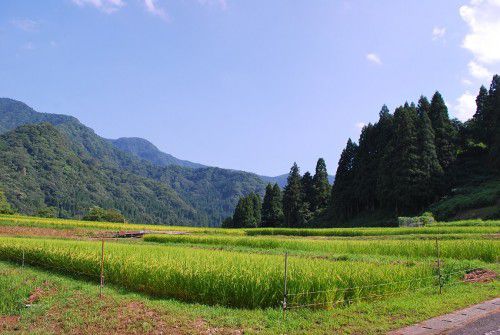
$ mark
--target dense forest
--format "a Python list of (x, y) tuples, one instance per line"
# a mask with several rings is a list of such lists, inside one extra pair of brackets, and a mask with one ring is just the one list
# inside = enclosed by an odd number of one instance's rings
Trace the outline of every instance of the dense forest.
[[(447, 107), (440, 93), (436, 92), (430, 101), (422, 95), (417, 103), (406, 103), (391, 113), (385, 105), (381, 109), (378, 122), (364, 126), (357, 143), (349, 139), (340, 157), (331, 192), (326, 177), (326, 167), (323, 160), (319, 159), (314, 177), (307, 171), (302, 177), (296, 164), (291, 168), (283, 193), (277, 186), (268, 185), (262, 205), (259, 195), (253, 194), (241, 198), (232, 217), (224, 220), (224, 227), (259, 227), (282, 226), (288, 227), (353, 225), (359, 223), (366, 224), (362, 218), (369, 218), (369, 224), (393, 224), (395, 217), (417, 215), (429, 209), (440, 219), (447, 219), (456, 213), (456, 208), (449, 209), (451, 203), (461, 201), (457, 206), (467, 210), (467, 202), (473, 207), (485, 206), (489, 211), (475, 213), (486, 218), (499, 218), (500, 212), (500, 76), (494, 75), (489, 90), (482, 86), (476, 99), (477, 108), (473, 117), (465, 123), (450, 118)], [(453, 198), (454, 192), (461, 193), (462, 199)]]
[[(185, 225), (218, 226), (224, 218), (233, 212), (239, 197), (253, 192), (264, 194), (265, 183), (256, 174), (210, 167), (203, 167), (194, 163), (195, 168), (171, 165), (167, 157), (145, 140), (132, 139), (113, 141), (105, 139), (95, 134), (93, 130), (80, 123), (76, 118), (64, 115), (38, 113), (23, 103), (11, 99), (1, 98), (0, 106), (0, 144), (2, 148), (0, 155), (0, 186), (14, 210), (26, 214), (82, 218), (94, 205), (106, 209), (117, 209), (124, 214), (127, 220), (135, 222)], [(156, 164), (139, 156), (156, 160)]]

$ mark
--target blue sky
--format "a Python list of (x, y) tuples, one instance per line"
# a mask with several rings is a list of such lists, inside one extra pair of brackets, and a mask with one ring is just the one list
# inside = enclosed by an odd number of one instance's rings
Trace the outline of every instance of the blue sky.
[(340, 153), (349, 137), (357, 139), (362, 124), (375, 121), (384, 102), (391, 110), (406, 101), (416, 101), (421, 94), (429, 96), (438, 88), (449, 105), (450, 114), (464, 120), (473, 113), (475, 96), (480, 85), (489, 83), (492, 74), (500, 72), (500, 0), (349, 1), (123, 0), (65, 0), (25, 1), (0, 1), (0, 96), (22, 100), (41, 112), (71, 114), (106, 138), (136, 136), (149, 139), (162, 150), (178, 157), (209, 165), (245, 170), (267, 175), (285, 174), (295, 160), (303, 171), (312, 170), (318, 157), (325, 157), (330, 172), (334, 174)]

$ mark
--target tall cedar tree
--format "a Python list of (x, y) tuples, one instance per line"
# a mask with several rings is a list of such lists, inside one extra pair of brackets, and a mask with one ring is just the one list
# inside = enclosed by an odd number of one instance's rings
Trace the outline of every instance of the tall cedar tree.
[(258, 224), (256, 216), (256, 212), (254, 208), (255, 204), (255, 199), (254, 194), (250, 194), (250, 195), (240, 198), (234, 212), (232, 224), (234, 228), (252, 228), (257, 227)]
[(314, 195), (312, 201), (312, 211), (321, 210), (325, 209), (328, 204), (331, 188), (328, 179), (328, 174), (325, 161), (323, 158), (319, 158), (316, 165), (315, 174), (313, 178), (314, 191)]
[(443, 188), (440, 185), (443, 175), (443, 171), (438, 159), (435, 144), (435, 137), (431, 122), (428, 116), (430, 108), (430, 104), (426, 97), (421, 96), (419, 100), (417, 109), (418, 117), (417, 124), (420, 162), (419, 164), (420, 170), (419, 191), (416, 195), (417, 201), (422, 208), (431, 202), (437, 200), (439, 194), (439, 190)]
[(391, 202), (395, 205), (394, 209), (396, 214), (402, 213), (416, 209), (416, 205), (412, 196), (418, 192), (418, 184), (421, 173), (419, 163), (418, 140), (416, 126), (416, 110), (405, 103), (405, 106), (397, 108), (394, 114), (394, 133), (391, 145), (391, 155), (386, 155), (385, 158), (391, 160), (394, 188), (390, 193), (392, 197)]
[(490, 136), (491, 140), (489, 141), (490, 145), (490, 156), (492, 164), (493, 170), (497, 175), (500, 171), (500, 75), (495, 75), (492, 81), (489, 92), (490, 117), (489, 118), (491, 121), (492, 127), (492, 132)]
[(377, 172), (378, 160), (375, 154), (377, 147), (377, 135), (376, 128), (371, 124), (369, 124), (362, 129), (359, 140), (358, 149), (353, 164), (354, 173), (353, 188), (355, 195), (357, 211), (364, 210), (372, 211), (375, 207), (376, 201), (376, 192)]
[(303, 214), (304, 205), (301, 178), (298, 166), (295, 162), (291, 169), (287, 180), (287, 184), (284, 190), (283, 197), (284, 225), (288, 227), (299, 227), (305, 225), (305, 218)]
[(354, 210), (352, 206), (354, 199), (354, 195), (351, 188), (353, 180), (353, 163), (357, 149), (357, 145), (349, 138), (345, 148), (342, 152), (336, 173), (334, 183), (332, 187), (331, 198), (331, 206), (330, 206), (333, 217), (338, 220), (345, 220), (353, 214)]
[(255, 193), (251, 193), (250, 196), (252, 203), (253, 207), (254, 215), (255, 226), (260, 226), (261, 224), (262, 201), (260, 195), (259, 195)]
[(282, 197), (281, 191), (280, 187), (276, 184), (273, 185), (269, 184), (266, 186), (266, 190), (262, 206), (262, 220), (261, 227), (278, 227), (282, 225), (283, 218)]
[(435, 135), (435, 144), (439, 162), (444, 171), (447, 169), (453, 161), (455, 157), (455, 150), (453, 145), (455, 134), (455, 130), (448, 116), (448, 110), (440, 93), (436, 91), (432, 98), (429, 111), (429, 115)]
[(304, 174), (301, 181), (302, 183), (303, 196), (303, 200), (308, 210), (309, 211), (313, 212), (314, 210), (314, 201), (315, 193), (312, 175), (308, 171), (304, 173)]

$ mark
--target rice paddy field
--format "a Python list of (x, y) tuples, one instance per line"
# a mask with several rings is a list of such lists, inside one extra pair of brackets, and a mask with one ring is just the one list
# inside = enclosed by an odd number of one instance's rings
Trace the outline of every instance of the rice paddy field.
[[(8, 273), (19, 273), (9, 278), (12, 283), (24, 273), (35, 273), (49, 282), (56, 281), (67, 290), (85, 291), (88, 284), (96, 293), (102, 274), (104, 279), (104, 296), (119, 300), (124, 295), (133, 294), (136, 302), (173, 313), (170, 317), (184, 320), (186, 315), (203, 316), (203, 321), (225, 333), (264, 333), (315, 334), (331, 333), (342, 327), (356, 334), (356, 329), (375, 334), (462, 307), (473, 302), (500, 296), (500, 287), (494, 275), (500, 270), (500, 222), (478, 220), (438, 223), (418, 228), (409, 228), (251, 229), (240, 230), (105, 223), (16, 216), (0, 216), (0, 283), (6, 287)], [(15, 290), (0, 289), (1, 320), (5, 315), (19, 315), (18, 327), (29, 327), (35, 311), (19, 308), (19, 302), (34, 294), (21, 285)], [(127, 239), (113, 237), (117, 231), (142, 230), (147, 233), (141, 238)], [(349, 321), (339, 325), (340, 315), (346, 316)], [(412, 306), (422, 306), (418, 312), (410, 313)], [(57, 302), (49, 299), (46, 303), (48, 308)], [(476, 275), (487, 272), (487, 278)]]

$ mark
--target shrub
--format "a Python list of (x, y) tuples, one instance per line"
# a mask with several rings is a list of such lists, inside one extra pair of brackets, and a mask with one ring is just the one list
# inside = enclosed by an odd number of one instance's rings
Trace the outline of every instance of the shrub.
[(83, 218), (83, 220), (90, 221), (95, 221), (116, 222), (125, 222), (125, 218), (118, 210), (114, 209), (104, 209), (97, 206), (93, 206), (89, 211)]

